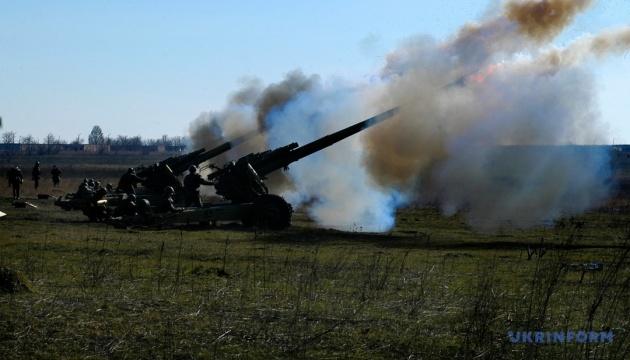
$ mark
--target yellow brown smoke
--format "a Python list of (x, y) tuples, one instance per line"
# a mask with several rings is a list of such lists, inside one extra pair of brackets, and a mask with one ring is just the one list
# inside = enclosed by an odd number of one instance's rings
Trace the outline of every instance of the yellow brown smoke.
[(562, 31), (574, 18), (579, 13), (589, 6), (593, 0), (545, 0), (527, 1), (515, 0), (507, 3), (505, 9), (505, 14), (508, 19), (518, 24), (520, 31), (529, 37), (538, 40), (546, 40), (554, 37)]

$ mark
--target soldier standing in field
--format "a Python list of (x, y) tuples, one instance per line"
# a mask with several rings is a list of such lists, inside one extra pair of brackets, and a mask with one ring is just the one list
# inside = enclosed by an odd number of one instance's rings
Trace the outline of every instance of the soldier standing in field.
[(13, 196), (14, 199), (20, 199), (20, 187), (23, 181), (23, 175), (21, 170), (17, 164), (16, 166), (12, 168), (7, 172), (7, 176), (9, 184), (12, 188)]
[(191, 206), (198, 207), (202, 206), (200, 195), (200, 185), (212, 185), (212, 183), (203, 179), (201, 175), (197, 173), (197, 166), (191, 165), (189, 169), (189, 173), (184, 179), (184, 186), (186, 201), (185, 207)]
[(53, 187), (58, 187), (60, 183), (61, 172), (59, 168), (58, 169), (56, 165), (53, 165), (51, 172), (53, 184)]
[(39, 185), (39, 181), (41, 177), (40, 161), (36, 161), (34, 166), (32, 170), (32, 179), (34, 183), (34, 187), (37, 191)]

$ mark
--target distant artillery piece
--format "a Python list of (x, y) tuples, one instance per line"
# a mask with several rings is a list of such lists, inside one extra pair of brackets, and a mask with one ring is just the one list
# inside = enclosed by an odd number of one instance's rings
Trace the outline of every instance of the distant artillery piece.
[(198, 167), (203, 163), (219, 156), (239, 145), (245, 142), (257, 133), (251, 132), (219, 145), (207, 151), (203, 148), (184, 155), (170, 157), (155, 164), (148, 166), (140, 166), (136, 167), (136, 175), (146, 180), (142, 182), (142, 187), (137, 190), (139, 196), (148, 195), (161, 195), (167, 186), (172, 186), (180, 196), (183, 187), (178, 177), (184, 174), (193, 165)]
[[(226, 152), (250, 138), (254, 133), (250, 133), (227, 142), (207, 151), (203, 148), (183, 155), (170, 157), (155, 164), (147, 166), (137, 166), (137, 175), (145, 180), (142, 187), (138, 189), (138, 198), (147, 200), (151, 203), (157, 204), (165, 187), (171, 186), (177, 191), (178, 195), (183, 196), (181, 183), (178, 177), (184, 173), (192, 165), (199, 165)], [(108, 219), (112, 214), (114, 208), (128, 197), (125, 193), (105, 190), (105, 192), (96, 193), (87, 197), (77, 193), (69, 193), (57, 199), (54, 204), (67, 211), (80, 210), (92, 221), (102, 221)]]

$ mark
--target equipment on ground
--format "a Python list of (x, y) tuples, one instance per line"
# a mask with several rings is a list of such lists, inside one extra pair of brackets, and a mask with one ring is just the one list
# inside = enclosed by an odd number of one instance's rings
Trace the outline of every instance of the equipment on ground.
[(316, 140), (303, 146), (294, 143), (272, 150), (246, 155), (235, 161), (230, 162), (208, 175), (208, 179), (215, 185), (216, 194), (222, 196), (226, 203), (213, 204), (198, 208), (187, 208), (177, 212), (172, 212), (144, 217), (137, 216), (130, 219), (125, 219), (117, 224), (142, 225), (166, 225), (200, 223), (215, 223), (219, 221), (240, 221), (246, 226), (254, 226), (276, 230), (283, 229), (291, 225), (292, 207), (281, 196), (269, 193), (268, 189), (264, 183), (267, 175), (279, 169), (287, 169), (290, 164), (323, 149), (394, 116), (399, 108), (394, 108), (368, 119)]

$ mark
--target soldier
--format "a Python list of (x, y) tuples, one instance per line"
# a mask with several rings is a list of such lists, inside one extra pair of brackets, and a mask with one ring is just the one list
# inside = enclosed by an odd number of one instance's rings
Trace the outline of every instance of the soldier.
[(120, 204), (115, 210), (115, 216), (134, 216), (138, 214), (136, 202), (136, 198), (135, 194), (129, 194)]
[(203, 179), (201, 175), (197, 173), (197, 168), (195, 165), (191, 165), (189, 169), (189, 173), (184, 179), (184, 186), (186, 201), (185, 206), (188, 207), (188, 206), (201, 207), (202, 205), (199, 188), (200, 188), (200, 185), (212, 185), (212, 183)]
[(119, 182), (117, 190), (129, 194), (135, 194), (135, 188), (138, 183), (142, 183), (144, 180), (136, 175), (134, 168), (129, 168), (127, 172), (121, 178)]
[(89, 184), (88, 178), (84, 178), (83, 182), (80, 184), (78, 189), (76, 193), (76, 197), (82, 199), (91, 199), (95, 193), (93, 189)]
[(32, 179), (34, 182), (34, 187), (37, 191), (39, 185), (39, 181), (41, 177), (40, 161), (36, 161), (34, 166), (32, 170)]
[(20, 187), (23, 181), (23, 177), (22, 172), (18, 164), (12, 168), (7, 172), (7, 176), (9, 184), (12, 188), (13, 198), (18, 200), (20, 197)]
[(60, 184), (61, 171), (60, 170), (56, 165), (53, 165), (51, 172), (53, 184), (53, 187), (58, 187)]
[(141, 199), (136, 201), (137, 213), (142, 216), (147, 217), (151, 216), (153, 212), (151, 206), (151, 205), (148, 199)]
[(169, 186), (167, 186), (164, 190), (164, 191), (161, 203), (158, 209), (160, 213), (161, 212), (177, 212), (181, 210), (177, 208), (176, 208), (174, 204), (175, 202), (174, 198), (175, 192), (173, 187)]

